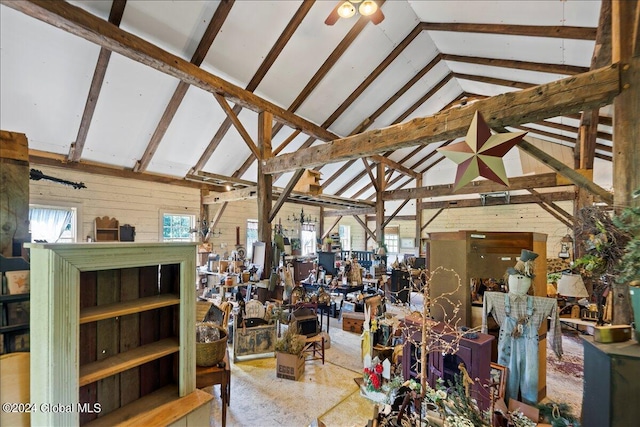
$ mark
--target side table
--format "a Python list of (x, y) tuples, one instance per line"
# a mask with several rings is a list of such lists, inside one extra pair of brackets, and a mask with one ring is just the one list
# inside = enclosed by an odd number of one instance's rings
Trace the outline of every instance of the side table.
[(227, 348), (223, 361), (218, 364), (211, 367), (206, 367), (196, 366), (196, 388), (203, 388), (220, 384), (221, 388), (222, 406), (221, 410), (222, 414), (222, 426), (226, 427), (226, 412), (230, 402), (231, 380), (230, 367)]

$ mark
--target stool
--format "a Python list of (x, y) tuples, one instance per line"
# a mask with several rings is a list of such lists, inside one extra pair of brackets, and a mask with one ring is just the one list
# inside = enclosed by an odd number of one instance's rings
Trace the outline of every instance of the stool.
[(325, 348), (325, 338), (320, 334), (314, 336), (305, 338), (305, 345), (303, 349), (303, 353), (305, 354), (305, 361), (318, 360), (322, 360), (322, 364), (324, 364)]

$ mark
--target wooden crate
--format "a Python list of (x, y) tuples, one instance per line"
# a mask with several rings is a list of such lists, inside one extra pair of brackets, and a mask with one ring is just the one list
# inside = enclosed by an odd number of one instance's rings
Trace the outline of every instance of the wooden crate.
[(294, 191), (302, 192), (317, 195), (322, 193), (322, 189), (320, 183), (320, 172), (312, 170), (305, 170), (302, 176), (299, 180), (294, 187)]
[(360, 333), (363, 331), (364, 317), (364, 313), (360, 312), (344, 312), (342, 315), (342, 327), (344, 331)]

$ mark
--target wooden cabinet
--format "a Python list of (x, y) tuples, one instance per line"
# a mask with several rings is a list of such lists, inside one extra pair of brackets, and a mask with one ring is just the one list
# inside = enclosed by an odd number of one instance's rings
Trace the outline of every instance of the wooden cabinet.
[[(29, 333), (30, 294), (26, 288), (26, 292), (17, 293), (15, 288), (10, 292), (9, 285), (11, 280), (20, 280), (25, 281), (24, 276), (28, 277), (22, 286), (29, 286), (28, 273), (31, 265), (23, 258), (19, 257), (12, 257), (6, 258), (0, 254), (0, 270), (2, 273), (3, 284), (0, 296), (0, 354), (22, 351), (29, 351), (30, 340)], [(12, 273), (16, 273), (21, 276), (14, 278), (10, 277)]]
[(640, 415), (640, 405), (630, 403), (640, 394), (640, 382), (636, 379), (640, 378), (640, 346), (636, 340), (629, 340), (625, 342), (603, 344), (595, 342), (592, 337), (583, 336), (584, 358), (584, 388), (581, 419), (585, 427), (600, 427), (604, 426), (621, 427), (637, 425)]
[(138, 423), (170, 424), (179, 420), (186, 425), (208, 424), (210, 395), (195, 388), (195, 243), (134, 243), (107, 245), (82, 243), (78, 244), (30, 244), (32, 273), (31, 401), (38, 405), (54, 403), (75, 408), (71, 411), (39, 411), (32, 414), (33, 425), (114, 425), (125, 420)]
[(408, 303), (410, 296), (409, 272), (407, 271), (397, 269), (393, 269), (391, 273), (391, 284), (385, 291), (386, 298), (393, 302), (402, 303)]
[(110, 218), (107, 216), (101, 217), (103, 218), (97, 217), (94, 221), (94, 234), (96, 242), (107, 241), (120, 241), (120, 234), (119, 221), (114, 218)]
[[(461, 361), (475, 382), (471, 387), (471, 396), (477, 400), (481, 409), (489, 409), (489, 395), (483, 384), (489, 384), (491, 356), (491, 343), (495, 337), (485, 334), (478, 334), (477, 338), (473, 339), (461, 338), (458, 345), (452, 345), (456, 349), (455, 353), (439, 351), (431, 351), (427, 356), (427, 372), (429, 385), (435, 388), (437, 379), (442, 378), (446, 383), (455, 381), (454, 375), (459, 373), (458, 365)], [(406, 379), (415, 377), (420, 371), (419, 359), (422, 330), (422, 317), (409, 317), (405, 318), (405, 326), (407, 333), (403, 349), (403, 374)], [(453, 342), (454, 334), (447, 335), (447, 328), (452, 329), (443, 323), (439, 323), (432, 326), (435, 336), (447, 343)], [(405, 367), (406, 362), (411, 363)], [(405, 352), (409, 354), (405, 357)]]

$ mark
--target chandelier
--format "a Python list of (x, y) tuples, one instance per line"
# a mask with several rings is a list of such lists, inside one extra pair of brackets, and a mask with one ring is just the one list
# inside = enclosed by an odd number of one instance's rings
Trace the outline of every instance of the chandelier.
[(294, 214), (291, 216), (287, 215), (287, 221), (291, 223), (297, 223), (301, 224), (310, 223), (315, 223), (317, 222), (317, 218), (312, 220), (311, 215), (306, 215), (305, 217), (304, 211), (302, 208), (301, 211), (299, 215), (298, 214)]
[(210, 238), (214, 238), (218, 237), (222, 234), (222, 230), (215, 231), (212, 227), (214, 223), (208, 222), (206, 218), (201, 219), (203, 220), (197, 219), (196, 222), (196, 226), (189, 230), (190, 233), (196, 233), (202, 240), (206, 242)]

